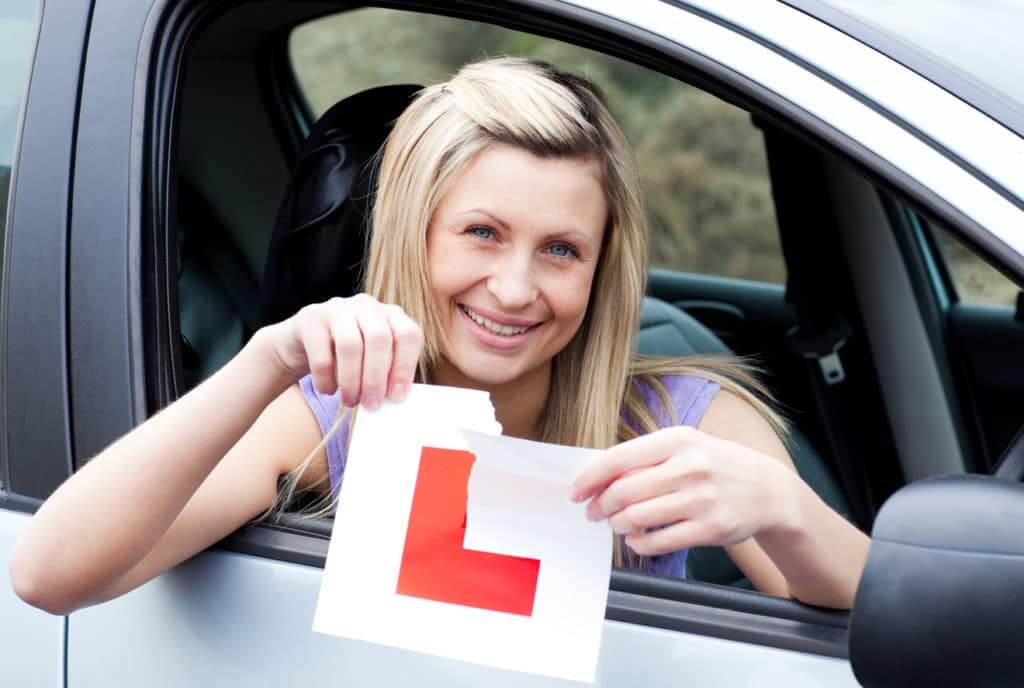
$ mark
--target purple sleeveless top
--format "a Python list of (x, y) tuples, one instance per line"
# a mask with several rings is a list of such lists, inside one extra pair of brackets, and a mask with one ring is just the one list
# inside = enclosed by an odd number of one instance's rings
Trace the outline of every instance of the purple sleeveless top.
[[(715, 394), (720, 390), (720, 386), (704, 378), (685, 375), (671, 375), (662, 379), (674, 408), (675, 415), (680, 425), (697, 427)], [(340, 394), (324, 395), (314, 389), (311, 376), (300, 379), (300, 388), (307, 403), (315, 414), (322, 433), (326, 434), (333, 425), (337, 416), (340, 400)], [(345, 468), (350, 423), (345, 419), (326, 445), (329, 477), (332, 495), (336, 500)], [(685, 565), (687, 549), (649, 558), (649, 572), (655, 575), (685, 579)], [(654, 411), (662, 427), (671, 424), (671, 416), (661, 408), (654, 390), (644, 388), (648, 407)], [(636, 427), (630, 420), (626, 419), (632, 427)]]

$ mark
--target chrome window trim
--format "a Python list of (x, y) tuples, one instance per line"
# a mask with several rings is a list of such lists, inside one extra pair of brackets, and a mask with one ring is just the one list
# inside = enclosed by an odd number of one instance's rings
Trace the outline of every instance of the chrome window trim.
[[(617, 0), (562, 0), (566, 3), (583, 8), (683, 46), (752, 80), (887, 160), (983, 227), (1018, 255), (1024, 255), (1024, 210), (923, 139), (823, 76), (810, 60), (804, 63), (788, 58), (746, 34), (728, 28), (700, 14), (707, 0), (687, 1), (695, 12), (657, 0), (634, 0), (628, 4)], [(805, 51), (827, 39), (829, 46), (846, 41), (844, 55), (855, 55), (876, 70), (881, 59), (904, 79), (913, 79), (931, 106), (967, 107), (958, 99), (868, 47), (795, 10), (778, 4), (779, 11), (766, 11), (767, 2), (753, 0), (722, 2), (705, 11), (745, 30), (752, 17), (760, 17), (765, 25), (757, 28), (770, 36), (785, 37), (798, 26), (814, 34), (794, 42)], [(986, 131), (988, 139), (1006, 142), (1003, 150), (990, 155), (1003, 161), (993, 167), (987, 158), (975, 167), (995, 180), (1004, 177), (1008, 161), (1019, 154), (1018, 170), (1024, 167), (1024, 141), (985, 116), (969, 108), (957, 111), (970, 128)], [(923, 107), (913, 107), (912, 98), (902, 97), (894, 114), (910, 122), (926, 120)], [(834, 75), (838, 79), (863, 86), (866, 71), (854, 64)], [(1024, 177), (1015, 182), (1024, 200)], [(962, 143), (967, 132), (961, 131), (955, 134)], [(977, 158), (962, 158), (972, 164)]]
[(944, 89), (881, 52), (805, 13), (773, 0), (681, 0), (687, 4), (743, 29), (780, 48), (819, 70), (837, 79), (919, 131), (980, 171), (1024, 202), (1024, 179), (1019, 171), (1024, 164), (1024, 140), (1013, 131)]

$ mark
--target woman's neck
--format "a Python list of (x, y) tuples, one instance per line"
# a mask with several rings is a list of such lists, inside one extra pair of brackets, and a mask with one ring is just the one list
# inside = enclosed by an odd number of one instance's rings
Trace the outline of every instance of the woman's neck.
[(496, 419), (501, 423), (504, 435), (528, 439), (537, 439), (536, 435), (550, 388), (551, 368), (550, 362), (511, 381), (496, 385), (488, 385), (469, 378), (445, 360), (431, 375), (431, 382), (436, 384), (477, 389), (489, 392), (495, 411)]

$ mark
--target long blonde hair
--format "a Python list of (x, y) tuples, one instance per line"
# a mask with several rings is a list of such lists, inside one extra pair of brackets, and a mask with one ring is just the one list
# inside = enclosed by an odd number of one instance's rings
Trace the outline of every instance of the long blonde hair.
[[(496, 143), (518, 146), (536, 155), (595, 159), (601, 162), (609, 215), (586, 316), (571, 342), (553, 358), (551, 387), (537, 435), (543, 441), (604, 449), (634, 436), (657, 429), (665, 420), (676, 421), (661, 377), (684, 374), (708, 378), (752, 404), (781, 436), (787, 436), (784, 422), (768, 402), (768, 391), (757, 381), (752, 364), (736, 357), (710, 356), (655, 358), (634, 354), (648, 265), (648, 236), (639, 174), (627, 142), (593, 85), (583, 79), (536, 60), (504, 57), (467, 64), (446, 83), (423, 88), (395, 123), (380, 160), (363, 290), (382, 302), (397, 304), (424, 328), (425, 342), (417, 378), (427, 382), (446, 349), (445, 333), (431, 292), (426, 249), (427, 230), (435, 210), (450, 185), (482, 150)], [(292, 499), (296, 483), (316, 452), (286, 479), (275, 508), (281, 509)], [(326, 516), (330, 507), (329, 493), (311, 512)], [(616, 540), (616, 564), (633, 563)], [(647, 390), (653, 390), (662, 408), (650, 408)]]

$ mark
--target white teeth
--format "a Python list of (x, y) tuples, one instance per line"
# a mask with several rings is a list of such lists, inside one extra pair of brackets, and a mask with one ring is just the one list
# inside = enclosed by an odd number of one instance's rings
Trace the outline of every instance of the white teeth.
[(515, 327), (502, 325), (486, 318), (472, 311), (467, 307), (463, 306), (464, 311), (473, 321), (482, 326), (489, 331), (496, 334), (506, 336), (513, 336), (527, 331), (530, 327)]

